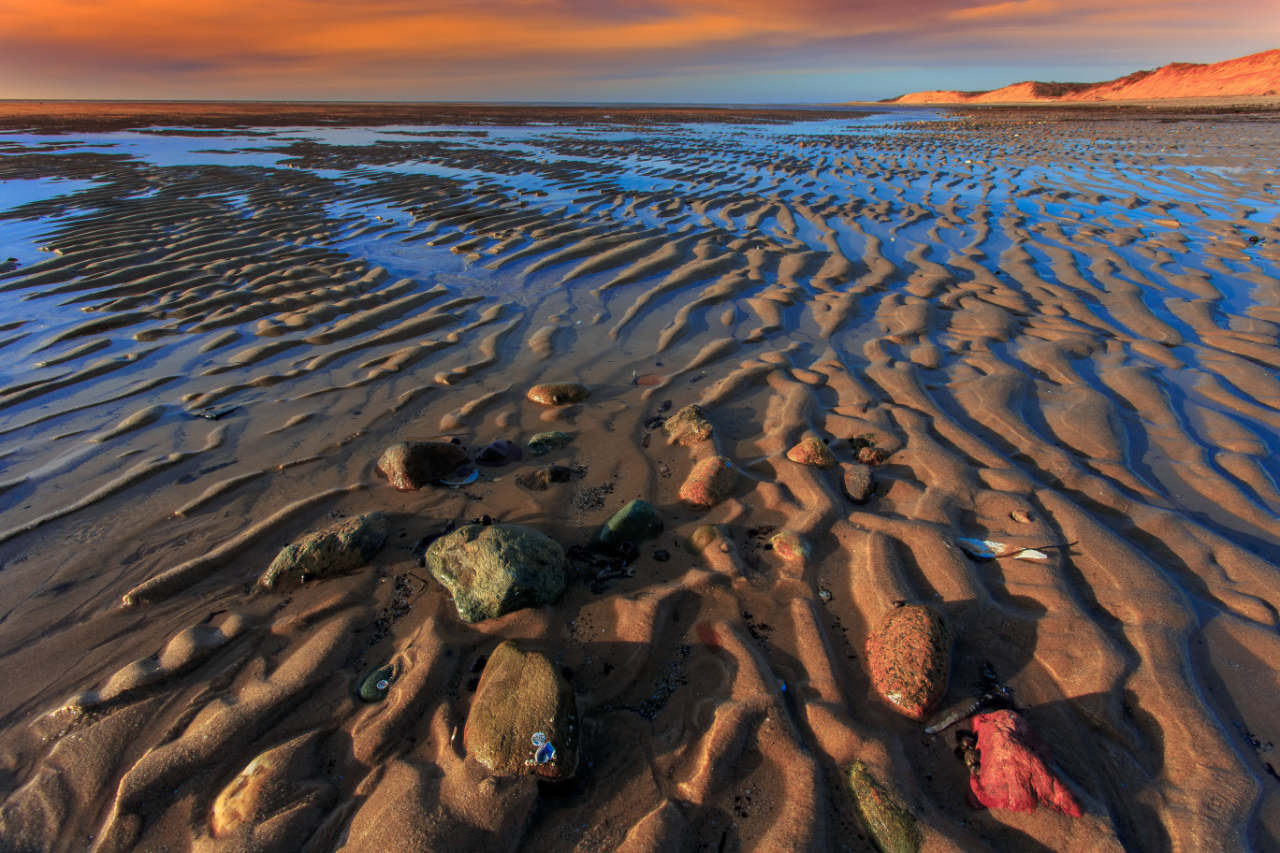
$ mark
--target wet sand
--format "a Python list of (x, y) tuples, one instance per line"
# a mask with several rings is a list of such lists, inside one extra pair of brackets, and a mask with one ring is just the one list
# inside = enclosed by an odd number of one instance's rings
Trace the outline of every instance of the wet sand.
[[(988, 111), (955, 113), (749, 115), (485, 108), (343, 119), (321, 133), (307, 111), (228, 116), (195, 107), (161, 116), (164, 133), (118, 133), (141, 120), (9, 112), (0, 122), (0, 188), (32, 187), (33, 200), (0, 209), (0, 236), (18, 261), (0, 274), (0, 672), (0, 847), (15, 850), (874, 850), (844, 782), (853, 761), (864, 762), (918, 818), (927, 850), (1267, 849), (1279, 845), (1280, 477), (1280, 172), (1280, 124), (1245, 115)], [(875, 696), (863, 653), (869, 634), (901, 602), (926, 603), (943, 616), (956, 639), (946, 707), (976, 694), (993, 671), (1043, 740), (1085, 816), (972, 809), (952, 730), (932, 735)], [(657, 506), (665, 528), (621, 574), (579, 571), (558, 603), (468, 625), (420, 563), (423, 545), (452, 525), (486, 515), (580, 545), (632, 497)], [(484, 779), (460, 738), (485, 658), (506, 638), (549, 654), (573, 684), (583, 733), (578, 777), (566, 784)], [(401, 440), (457, 440), (470, 450), (556, 428), (574, 443), (537, 460), (484, 469), (471, 485), (396, 492), (374, 468), (382, 449)], [(374, 509), (391, 517), (391, 540), (368, 567), (277, 593), (253, 588), (280, 548), (305, 533)], [(708, 510), (682, 505), (677, 492), (696, 461), (715, 452), (735, 462), (734, 492)], [(666, 443), (661, 418), (697, 402), (716, 428), (712, 443), (691, 449)], [(1046, 560), (973, 559), (956, 542), (965, 536), (1045, 549)], [(548, 409), (525, 398), (534, 382), (582, 381), (587, 402)], [(854, 504), (842, 482), (868, 444), (880, 454), (870, 495)], [(390, 660), (404, 673), (380, 704), (355, 698), (361, 677)], [(573, 479), (530, 492), (515, 477), (546, 461), (571, 467)], [(786, 452), (807, 435), (828, 442), (836, 468), (796, 464)], [(212, 820), (216, 798), (251, 773), (244, 813)], [(784, 562), (768, 540), (782, 529), (801, 535), (812, 553)], [(690, 547), (695, 528), (718, 526), (710, 548)]]

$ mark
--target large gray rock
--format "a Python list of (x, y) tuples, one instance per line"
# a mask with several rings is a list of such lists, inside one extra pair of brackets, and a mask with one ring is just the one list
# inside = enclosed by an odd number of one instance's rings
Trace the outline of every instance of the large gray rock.
[(565, 589), (567, 563), (564, 551), (558, 543), (536, 530), (515, 524), (468, 525), (434, 541), (425, 552), (425, 565), (435, 578), (450, 591), (460, 617), (469, 623), (496, 617), (521, 608), (541, 606), (555, 601)]
[(523, 651), (512, 641), (505, 641), (494, 650), (484, 667), (463, 732), (465, 751), (497, 776), (513, 776), (531, 774), (553, 781), (572, 778), (578, 765), (578, 721), (573, 691), (551, 659), (541, 653)]
[(259, 580), (259, 587), (270, 589), (287, 580), (299, 581), (355, 569), (367, 564), (382, 549), (388, 534), (388, 519), (381, 513), (375, 512), (349, 519), (341, 523), (307, 535), (282, 549)]
[(388, 447), (377, 461), (378, 470), (387, 477), (393, 487), (401, 491), (417, 490), (448, 475), (467, 460), (467, 453), (460, 445), (444, 442), (403, 442)]

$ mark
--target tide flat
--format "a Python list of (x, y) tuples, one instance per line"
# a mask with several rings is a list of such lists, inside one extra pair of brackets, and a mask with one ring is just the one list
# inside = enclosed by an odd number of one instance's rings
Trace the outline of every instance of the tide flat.
[[(1264, 849), (1280, 840), (1279, 736), (1280, 396), (1280, 124), (1243, 115), (1162, 115), (1146, 111), (949, 113), (466, 108), (350, 114), (190, 107), (121, 117), (102, 104), (75, 114), (7, 112), (0, 144), (0, 290), (0, 835), (5, 849), (873, 850), (847, 789), (848, 766), (862, 760), (916, 815), (929, 849)], [(942, 615), (956, 638), (947, 704), (974, 695), (996, 673), (1082, 803), (1085, 816), (973, 810), (951, 730), (933, 736), (876, 697), (866, 669), (866, 638), (902, 602), (923, 602)], [(665, 527), (617, 577), (575, 576), (559, 602), (468, 625), (420, 563), (422, 542), (474, 517), (528, 525), (572, 547), (634, 497), (657, 506)], [(505, 638), (548, 654), (571, 680), (582, 724), (582, 762), (571, 784), (478, 780), (459, 738), (485, 657)], [(574, 442), (543, 459), (484, 469), (473, 484), (395, 492), (374, 468), (381, 449), (400, 440), (456, 440), (470, 450), (556, 428)], [(390, 516), (392, 538), (368, 567), (276, 594), (252, 588), (280, 548), (308, 532), (374, 509)], [(697, 455), (665, 441), (660, 419), (691, 402), (702, 406), (740, 476), (732, 495), (703, 511), (676, 496)], [(268, 751), (277, 763), (242, 827), (217, 833), (209, 820), (215, 798)], [(1045, 560), (976, 560), (956, 544), (964, 536), (1045, 549)], [(525, 398), (531, 384), (565, 379), (588, 386), (586, 403), (546, 409)], [(853, 504), (840, 479), (866, 445), (879, 451), (872, 494)], [(363, 674), (393, 659), (404, 673), (381, 704), (355, 697)], [(839, 465), (826, 470), (790, 461), (786, 451), (806, 436), (827, 442)], [(548, 460), (575, 476), (532, 492), (516, 476)], [(809, 543), (805, 559), (786, 561), (767, 542), (784, 529)], [(717, 525), (713, 547), (691, 548), (695, 528)]]

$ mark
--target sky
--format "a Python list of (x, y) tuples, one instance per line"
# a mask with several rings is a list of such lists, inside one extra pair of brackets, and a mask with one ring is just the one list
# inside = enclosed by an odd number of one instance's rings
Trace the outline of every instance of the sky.
[(0, 0), (0, 98), (244, 99), (738, 103), (820, 103), (882, 98), (922, 89), (987, 89), (1026, 79), (1093, 82), (1176, 61), (1213, 62), (1280, 47), (1280, 1), (1268, 0), (697, 0), (152, 0)]

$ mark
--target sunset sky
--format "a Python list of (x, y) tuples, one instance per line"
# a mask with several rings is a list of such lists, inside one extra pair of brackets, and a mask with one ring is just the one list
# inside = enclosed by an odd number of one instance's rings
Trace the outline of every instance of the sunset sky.
[(1280, 2), (1271, 0), (831, 0), (201, 0), (0, 0), (0, 98), (316, 99), (733, 102), (823, 102), (885, 97), (922, 88), (989, 88), (1024, 79), (1095, 81), (1173, 61), (1214, 62), (1280, 46)]

